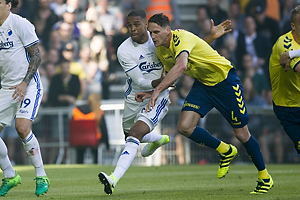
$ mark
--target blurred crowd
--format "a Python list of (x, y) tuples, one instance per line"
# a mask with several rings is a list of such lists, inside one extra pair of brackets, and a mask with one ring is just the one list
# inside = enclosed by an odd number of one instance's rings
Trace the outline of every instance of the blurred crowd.
[[(43, 107), (75, 105), (76, 100), (87, 100), (88, 96), (93, 93), (101, 95), (102, 99), (110, 99), (110, 85), (119, 81), (114, 74), (118, 71), (122, 71), (116, 57), (116, 51), (119, 45), (129, 36), (126, 26), (126, 17), (129, 11), (137, 8), (144, 9), (148, 14), (162, 12), (153, 8), (155, 0), (20, 0), (20, 5), (14, 12), (26, 18), (34, 24), (40, 41), (40, 49), (42, 57), (42, 62), (39, 69), (44, 89), (44, 94), (42, 102)], [(210, 19), (213, 19), (216, 25), (227, 19), (231, 20), (231, 32), (213, 42), (212, 47), (229, 60), (236, 69), (242, 81), (246, 106), (272, 106), (272, 95), (270, 86), (268, 65), (272, 47), (280, 35), (291, 30), (290, 25), (290, 11), (300, 2), (296, 0), (207, 0), (207, 4), (199, 4), (196, 10), (196, 21), (188, 30), (202, 38), (210, 32)], [(179, 106), (183, 104), (184, 99), (188, 93), (193, 81), (190, 77), (183, 76), (176, 84), (176, 88), (171, 91), (172, 105)], [(172, 21), (172, 28), (182, 28), (181, 17), (178, 5), (176, 0), (163, 1), (170, 3), (169, 10), (165, 10)], [(267, 121), (262, 131), (266, 136), (260, 141), (267, 143), (270, 132), (275, 132), (275, 142), (281, 142), (281, 135)], [(274, 159), (278, 162), (283, 162), (282, 150), (279, 150), (278, 157)], [(182, 152), (178, 151), (180, 164), (184, 163)], [(173, 126), (173, 130), (166, 128), (166, 132), (176, 132)], [(180, 137), (175, 140), (180, 142)]]
[[(155, 1), (151, 0), (49, 0), (21, 0), (18, 9), (12, 11), (26, 18), (34, 24), (40, 41), (40, 48), (43, 60), (40, 69), (44, 87), (43, 106), (61, 106), (72, 105), (79, 99), (86, 100), (90, 93), (99, 93), (103, 99), (110, 99), (110, 84), (120, 81), (113, 74), (122, 70), (116, 58), (116, 49), (128, 36), (125, 19), (128, 12), (133, 9), (140, 8), (152, 13), (162, 11), (151, 7)], [(264, 106), (272, 103), (268, 67), (268, 62), (272, 47), (280, 35), (290, 30), (290, 13), (293, 7), (297, 4), (296, 0), (232, 0), (228, 1), (218, 0), (207, 0), (207, 4), (201, 4), (197, 7), (195, 23), (188, 29), (201, 38), (210, 32), (210, 19), (214, 20), (215, 25), (227, 19), (231, 20), (231, 32), (213, 42), (212, 46), (223, 56), (227, 58), (237, 70), (244, 87), (246, 105)], [(180, 15), (177, 0), (161, 2), (170, 2), (170, 10), (168, 14), (172, 21), (173, 28), (181, 28)], [(179, 91), (182, 84), (178, 83)]]
[[(44, 94), (42, 102), (42, 107), (63, 106), (74, 105), (77, 100), (87, 100), (90, 93), (96, 93), (102, 96), (102, 99), (110, 99), (110, 90), (109, 86), (113, 83), (118, 83), (119, 79), (115, 76), (115, 72), (122, 70), (116, 58), (116, 51), (118, 46), (129, 36), (126, 26), (125, 17), (130, 10), (137, 8), (146, 9), (150, 9), (152, 4), (151, 0), (124, 0), (120, 1), (98, 0), (20, 0), (20, 5), (13, 12), (25, 17), (35, 25), (36, 32), (40, 40), (39, 45), (42, 57), (42, 62), (39, 69), (44, 89)], [(175, 14), (173, 20), (179, 28), (179, 15)], [(170, 6), (176, 6), (176, 12), (178, 13), (178, 7), (174, 0), (172, 0)]]

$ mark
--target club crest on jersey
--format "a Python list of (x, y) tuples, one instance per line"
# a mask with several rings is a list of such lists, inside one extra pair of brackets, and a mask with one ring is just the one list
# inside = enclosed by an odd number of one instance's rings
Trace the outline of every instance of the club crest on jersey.
[(9, 29), (7, 31), (7, 36), (11, 36), (12, 35), (12, 31), (13, 30)]
[(159, 63), (152, 62), (154, 63), (143, 62), (139, 64), (139, 67), (141, 71), (145, 71), (149, 73), (154, 70), (159, 70), (163, 67), (162, 63), (158, 62)]
[(8, 41), (9, 38), (7, 38), (7, 42), (0, 41), (0, 51), (3, 49), (9, 49), (14, 46), (12, 41)]

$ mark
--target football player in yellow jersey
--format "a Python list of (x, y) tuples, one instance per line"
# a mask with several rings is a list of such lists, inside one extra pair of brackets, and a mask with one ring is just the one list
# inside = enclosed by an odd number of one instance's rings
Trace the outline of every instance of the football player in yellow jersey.
[[(195, 78), (194, 84), (184, 103), (179, 121), (177, 126), (178, 132), (196, 142), (217, 150), (220, 155), (220, 164), (218, 172), (218, 178), (224, 177), (228, 171), (230, 161), (234, 158), (237, 153), (237, 149), (233, 145), (224, 143), (210, 134), (209, 132), (198, 125), (200, 117), (204, 117), (214, 106), (226, 119), (232, 126), (238, 140), (242, 142), (258, 171), (258, 185), (250, 194), (262, 194), (267, 193), (274, 184), (272, 178), (267, 171), (259, 145), (255, 138), (250, 134), (247, 125), (249, 119), (243, 97), (243, 89), (240, 80), (230, 62), (220, 55), (201, 39), (189, 32), (184, 30), (171, 30), (169, 20), (166, 16), (161, 13), (152, 16), (149, 20), (148, 29), (156, 48), (156, 53), (161, 62), (165, 65), (168, 73), (159, 85), (154, 89), (147, 106), (146, 111), (150, 110), (155, 106), (155, 102), (160, 92), (173, 83), (184, 73)], [(151, 95), (141, 95), (136, 98), (143, 99)]]
[[(291, 31), (279, 37), (279, 38), (273, 47), (272, 53), (270, 59), (269, 67), (272, 89), (273, 104), (273, 108), (274, 112), (281, 123), (284, 129), (287, 134), (291, 139), (298, 154), (300, 154), (300, 136), (299, 132), (300, 128), (300, 57), (299, 53), (300, 47), (300, 5), (292, 9), (291, 16)], [(282, 64), (283, 68), (279, 65)]]

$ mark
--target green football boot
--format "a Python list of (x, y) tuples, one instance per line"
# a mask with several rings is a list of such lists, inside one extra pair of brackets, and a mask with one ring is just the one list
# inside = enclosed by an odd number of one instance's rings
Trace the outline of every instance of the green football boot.
[(118, 181), (118, 179), (112, 174), (109, 176), (105, 173), (104, 172), (100, 172), (98, 175), (99, 179), (100, 180), (103, 185), (104, 183), (104, 189), (105, 193), (108, 193), (106, 194), (111, 195), (113, 192), (116, 185)]
[(17, 174), (19, 173), (15, 172), (15, 176), (11, 178), (6, 178), (2, 179), (2, 184), (0, 188), (0, 196), (2, 196), (6, 195), (9, 190), (14, 187), (18, 185), (19, 184), (21, 184), (21, 177)]
[(36, 177), (36, 190), (35, 194), (38, 196), (42, 194), (48, 193), (47, 192), (50, 185), (50, 181), (47, 176), (38, 176), (40, 177)]
[(168, 143), (169, 143), (170, 140), (168, 135), (163, 135), (161, 140), (155, 143), (155, 142), (148, 143), (142, 150), (141, 154), (143, 157), (147, 157), (153, 154), (156, 150), (158, 148)]

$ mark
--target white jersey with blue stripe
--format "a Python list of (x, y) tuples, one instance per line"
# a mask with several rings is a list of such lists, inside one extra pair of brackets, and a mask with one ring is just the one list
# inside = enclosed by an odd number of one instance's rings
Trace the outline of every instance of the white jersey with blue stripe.
[[(155, 51), (155, 47), (148, 31), (148, 41), (143, 44), (139, 44), (133, 41), (130, 37), (123, 42), (119, 47), (117, 53), (118, 60), (122, 67), (128, 77), (125, 86), (125, 90), (124, 95), (125, 97), (125, 101), (135, 101), (134, 98), (136, 93), (144, 91), (149, 91), (154, 89), (151, 84), (152, 81), (160, 78), (163, 70), (163, 66), (157, 57)], [(167, 91), (163, 91), (161, 97), (165, 95)]]
[[(29, 46), (38, 42), (39, 40), (36, 34), (34, 25), (30, 23), (27, 19), (23, 18), (16, 14), (10, 13), (8, 17), (0, 27), (0, 68), (1, 84), (3, 89), (7, 89), (12, 86), (19, 84), (24, 78), (27, 72), (29, 64), (30, 59), (27, 52), (25, 48)], [(32, 79), (31, 82), (35, 82), (37, 81)], [(39, 76), (38, 71), (36, 76)]]

